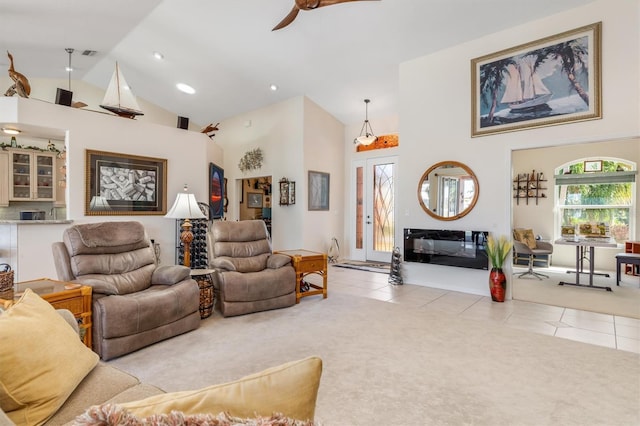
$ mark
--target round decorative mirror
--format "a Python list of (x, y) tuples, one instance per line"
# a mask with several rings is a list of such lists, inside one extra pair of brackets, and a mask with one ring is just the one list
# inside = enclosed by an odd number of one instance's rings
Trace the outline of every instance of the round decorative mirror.
[(418, 200), (423, 210), (428, 214), (436, 219), (449, 221), (458, 219), (469, 213), (477, 203), (479, 188), (476, 176), (467, 165), (454, 161), (444, 161), (433, 165), (421, 176), (418, 186)]

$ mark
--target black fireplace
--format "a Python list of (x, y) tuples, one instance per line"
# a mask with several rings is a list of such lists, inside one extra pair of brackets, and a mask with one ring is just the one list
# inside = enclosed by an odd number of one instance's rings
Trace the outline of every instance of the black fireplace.
[(443, 230), (404, 228), (404, 261), (442, 265), (477, 269), (488, 270), (488, 259), (485, 249), (486, 242), (488, 237), (488, 232), (481, 231)]

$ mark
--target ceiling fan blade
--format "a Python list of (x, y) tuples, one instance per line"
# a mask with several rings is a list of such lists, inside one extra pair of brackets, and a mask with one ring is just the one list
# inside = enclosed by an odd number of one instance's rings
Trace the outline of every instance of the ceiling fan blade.
[(285, 27), (292, 23), (297, 16), (300, 10), (296, 4), (293, 8), (285, 18), (277, 25), (271, 31), (275, 31)]
[(316, 7), (321, 7), (333, 5), (337, 4), (342, 3), (357, 1), (380, 1), (378, 0), (320, 0), (319, 5)]

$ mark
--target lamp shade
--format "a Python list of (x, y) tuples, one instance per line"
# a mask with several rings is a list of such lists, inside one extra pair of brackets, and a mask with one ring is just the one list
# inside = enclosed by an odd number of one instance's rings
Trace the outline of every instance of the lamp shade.
[(194, 195), (190, 193), (179, 193), (172, 207), (164, 217), (174, 219), (204, 219), (206, 218), (200, 209)]
[(362, 145), (369, 145), (376, 141), (377, 137), (373, 135), (369, 134), (365, 134), (367, 135), (360, 136), (356, 138), (356, 143)]

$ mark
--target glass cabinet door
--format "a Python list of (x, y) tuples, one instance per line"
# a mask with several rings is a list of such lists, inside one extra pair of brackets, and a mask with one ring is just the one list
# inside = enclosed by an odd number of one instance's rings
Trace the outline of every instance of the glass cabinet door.
[(12, 174), (11, 199), (22, 199), (26, 200), (31, 199), (31, 179), (32, 157), (31, 155), (24, 153), (19, 153), (13, 152), (11, 159), (13, 173)]
[(47, 153), (41, 154), (17, 151), (11, 152), (11, 172), (9, 178), (10, 184), (9, 199), (13, 201), (54, 201), (56, 195), (55, 186), (55, 155)]
[(36, 198), (41, 199), (53, 199), (54, 197), (53, 187), (54, 183), (54, 158), (50, 155), (40, 155), (36, 154), (35, 156), (37, 169), (36, 170), (36, 180), (37, 184), (36, 193), (37, 194)]

